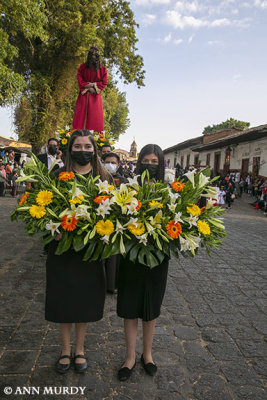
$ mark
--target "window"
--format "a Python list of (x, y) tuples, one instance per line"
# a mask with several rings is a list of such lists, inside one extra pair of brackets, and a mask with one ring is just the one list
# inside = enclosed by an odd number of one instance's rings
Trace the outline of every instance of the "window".
[(210, 166), (210, 154), (209, 152), (206, 156), (206, 166)]
[(184, 156), (181, 156), (181, 165), (182, 169), (184, 167), (183, 163), (184, 165)]
[(195, 155), (194, 158), (194, 165), (197, 166), (199, 161), (199, 155)]

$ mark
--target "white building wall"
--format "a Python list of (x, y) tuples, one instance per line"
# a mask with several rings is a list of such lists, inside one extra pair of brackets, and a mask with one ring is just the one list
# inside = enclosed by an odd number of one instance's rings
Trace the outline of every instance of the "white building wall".
[[(241, 170), (242, 164), (242, 159), (249, 159), (249, 163), (248, 172), (252, 173), (253, 165), (253, 157), (260, 157), (260, 166), (259, 175), (267, 177), (267, 138), (262, 139), (258, 139), (254, 141), (246, 142), (235, 145), (230, 145), (231, 150), (230, 159), (230, 170)], [(181, 163), (181, 157), (184, 156), (183, 169), (186, 165), (187, 155), (190, 154), (190, 165), (194, 165), (194, 158), (198, 153), (193, 151), (189, 148), (178, 150), (178, 151), (169, 153), (164, 155), (165, 162), (166, 161), (170, 160), (169, 165), (170, 168), (176, 167), (174, 163), (176, 157), (176, 163)], [(210, 154), (210, 167), (214, 168), (215, 153), (220, 153), (220, 169), (223, 170), (225, 161), (226, 145), (224, 147), (203, 152), (199, 153), (199, 160), (201, 166), (206, 166), (207, 154)]]

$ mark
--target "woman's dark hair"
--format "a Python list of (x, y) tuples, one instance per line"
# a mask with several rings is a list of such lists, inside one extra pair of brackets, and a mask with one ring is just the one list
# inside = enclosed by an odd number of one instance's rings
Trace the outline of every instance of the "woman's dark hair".
[[(87, 59), (85, 65), (85, 67), (90, 69), (90, 68), (94, 67), (96, 70), (100, 69), (100, 53), (98, 48), (92, 46), (89, 51), (88, 54)], [(92, 58), (93, 53), (96, 53), (96, 61), (97, 62), (93, 63)]]
[(165, 170), (164, 163), (164, 155), (162, 150), (158, 145), (154, 144), (148, 144), (142, 148), (139, 154), (136, 166), (135, 174), (140, 175), (141, 173), (141, 163), (143, 159), (146, 155), (153, 154), (155, 154), (158, 158), (158, 170), (157, 174), (155, 178), (158, 181), (164, 181), (164, 174)]
[(100, 158), (98, 157), (96, 144), (94, 139), (89, 130), (84, 129), (82, 130), (76, 130), (72, 133), (69, 141), (67, 150), (66, 154), (65, 165), (67, 171), (72, 171), (72, 162), (71, 155), (72, 147), (75, 141), (78, 137), (88, 137), (93, 146), (94, 150), (94, 153), (92, 163), (94, 177), (100, 175), (101, 180), (106, 180), (110, 181), (110, 176), (108, 172), (102, 165)]

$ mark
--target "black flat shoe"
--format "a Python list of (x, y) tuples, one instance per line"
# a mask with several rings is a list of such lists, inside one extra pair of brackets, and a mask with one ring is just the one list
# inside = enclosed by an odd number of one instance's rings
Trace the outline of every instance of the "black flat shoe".
[[(71, 363), (72, 357), (68, 355), (62, 355), (64, 356), (60, 356), (56, 364), (56, 368), (57, 372), (61, 373), (62, 374), (66, 373), (70, 368), (71, 367)], [(59, 362), (61, 361), (59, 360), (67, 358), (71, 361), (67, 364), (63, 364)]]
[(121, 381), (125, 381), (129, 379), (132, 373), (132, 372), (136, 365), (136, 361), (131, 369), (130, 369), (127, 367), (123, 367), (118, 370), (118, 374), (117, 375), (119, 380)]
[(150, 363), (145, 363), (144, 358), (142, 353), (141, 358), (141, 363), (145, 371), (148, 375), (153, 376), (155, 375), (157, 371), (157, 367), (156, 364)]
[(78, 358), (82, 358), (86, 360), (85, 361), (84, 363), (75, 363), (75, 360), (74, 363), (75, 371), (78, 373), (83, 373), (87, 370), (88, 366), (87, 357), (84, 355), (75, 355), (74, 358), (74, 360)]

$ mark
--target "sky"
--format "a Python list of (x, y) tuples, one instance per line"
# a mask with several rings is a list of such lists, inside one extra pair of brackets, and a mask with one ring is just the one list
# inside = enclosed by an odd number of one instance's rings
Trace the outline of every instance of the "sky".
[[(160, 145), (163, 149), (193, 137), (199, 136), (207, 125), (217, 124), (229, 118), (233, 118), (250, 122), (251, 127), (267, 123), (267, 23), (267, 0), (131, 0), (130, 4), (135, 16), (135, 20), (139, 25), (137, 36), (139, 40), (137, 44), (138, 52), (144, 59), (145, 79), (145, 86), (140, 89), (134, 84), (127, 85), (119, 84), (120, 90), (125, 92), (130, 112), (131, 126), (116, 144), (117, 148), (129, 149), (134, 137), (139, 151), (145, 144), (154, 143)], [(1, 127), (0, 135), (14, 136), (10, 109), (0, 109)]]

